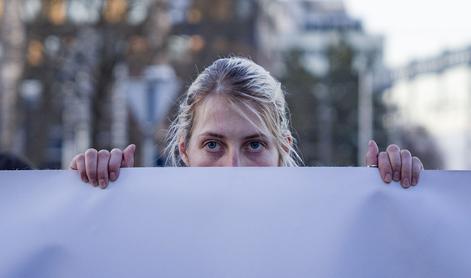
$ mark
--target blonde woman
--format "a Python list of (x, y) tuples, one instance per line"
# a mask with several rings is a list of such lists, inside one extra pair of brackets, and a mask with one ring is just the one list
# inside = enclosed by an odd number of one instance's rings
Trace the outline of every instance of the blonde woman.
[[(170, 126), (166, 151), (169, 166), (226, 166), (230, 167), (247, 166), (299, 166), (301, 160), (294, 147), (294, 140), (291, 134), (286, 102), (280, 84), (262, 67), (247, 59), (234, 57), (217, 60), (200, 74), (190, 87), (180, 104), (177, 116)], [(105, 189), (109, 182), (118, 179), (120, 167), (133, 167), (134, 159), (135, 145), (130, 145), (123, 150), (114, 148), (111, 152), (103, 150), (88, 149), (85, 153), (76, 155), (71, 163), (70, 168), (78, 171), (83, 181)], [(400, 181), (404, 188), (417, 185), (423, 164), (407, 150), (401, 150), (397, 145), (390, 145), (386, 151), (380, 152), (376, 143), (371, 140), (368, 144), (368, 152), (365, 157), (368, 166), (378, 167), (383, 182)]]

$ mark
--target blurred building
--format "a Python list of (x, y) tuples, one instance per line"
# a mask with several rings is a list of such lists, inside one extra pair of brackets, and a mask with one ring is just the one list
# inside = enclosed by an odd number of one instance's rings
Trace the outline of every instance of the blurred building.
[(262, 7), (258, 28), (258, 42), (261, 60), (265, 61), (276, 72), (283, 72), (283, 55), (290, 49), (303, 49), (306, 67), (318, 76), (323, 76), (328, 72), (329, 64), (327, 54), (328, 48), (344, 40), (355, 49), (359, 55), (358, 60), (359, 67), (367, 61), (368, 68), (379, 72), (383, 67), (383, 36), (368, 34), (364, 29), (361, 21), (352, 17), (348, 13), (342, 0), (296, 0), (292, 1), (280, 0), (260, 0)]
[(395, 111), (388, 121), (394, 137), (395, 130), (401, 127), (424, 127), (434, 140), (442, 157), (444, 169), (471, 169), (471, 47), (468, 48), (454, 51), (447, 51), (438, 56), (413, 62), (403, 68), (394, 71), (390, 78), (391, 86), (386, 92), (386, 99)]
[[(297, 0), (293, 1), (277, 0), (259, 0), (263, 8), (259, 19), (258, 32), (259, 58), (262, 64), (267, 65), (275, 75), (281, 76), (285, 75), (286, 56), (287, 52), (294, 49), (302, 53), (302, 63), (310, 72), (320, 80), (326, 80), (330, 78), (332, 64), (329, 55), (330, 50), (340, 45), (345, 45), (353, 51), (353, 71), (358, 74), (358, 87), (352, 89), (351, 93), (358, 94), (358, 101), (349, 105), (358, 105), (358, 124), (356, 145), (357, 149), (357, 164), (363, 164), (368, 140), (373, 136), (372, 100), (376, 85), (375, 80), (384, 74), (383, 55), (383, 37), (367, 33), (364, 29), (361, 21), (352, 17), (346, 9), (343, 0)], [(332, 136), (326, 133), (319, 148), (321, 152), (326, 151), (325, 160), (329, 161), (334, 149)], [(328, 126), (331, 116), (327, 106), (324, 125)], [(319, 90), (310, 93), (323, 94)], [(317, 86), (317, 88), (327, 88), (324, 86)], [(328, 133), (333, 133), (326, 129)]]
[(25, 43), (25, 31), (21, 19), (21, 4), (19, 1), (7, 0), (2, 0), (0, 3), (0, 150), (19, 153), (19, 149), (16, 146), (15, 142), (18, 138), (17, 133), (15, 131), (15, 126), (18, 121), (18, 114), (17, 110), (19, 97), (17, 88), (22, 72), (24, 55), (22, 50)]
[[(24, 155), (38, 168), (66, 168), (74, 155), (91, 147), (108, 149), (114, 146), (122, 147), (129, 143), (138, 141), (144, 145), (152, 145), (153, 135), (170, 106), (169, 98), (174, 99), (178, 82), (173, 70), (165, 59), (165, 42), (172, 23), (179, 22), (186, 9), (186, 1), (146, 0), (131, 1), (123, 0), (99, 0), (95, 1), (69, 0), (20, 1), (12, 0), (0, 0), (0, 74), (0, 149)], [(154, 152), (142, 152), (137, 155), (137, 165), (153, 165), (152, 158), (158, 157)]]
[[(185, 0), (180, 0), (181, 4), (178, 7), (182, 8), (185, 16), (182, 21), (176, 21), (172, 31), (172, 36), (169, 41), (171, 54), (173, 59), (191, 70), (187, 77), (194, 78), (194, 65), (206, 67), (219, 58), (231, 55), (245, 56), (257, 60), (256, 53), (258, 46), (256, 41), (257, 31), (257, 19), (259, 15), (259, 10), (265, 8), (260, 6), (257, 0), (220, 0), (216, 1), (208, 0), (187, 0), (185, 5)], [(178, 51), (185, 45), (189, 46), (190, 51), (182, 55), (182, 51)], [(179, 71), (183, 72), (184, 68)]]

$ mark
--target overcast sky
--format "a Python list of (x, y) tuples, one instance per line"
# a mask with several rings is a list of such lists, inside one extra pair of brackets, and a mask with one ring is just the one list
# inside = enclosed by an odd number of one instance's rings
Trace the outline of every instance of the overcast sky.
[(388, 65), (395, 66), (402, 65), (413, 59), (435, 55), (446, 49), (453, 49), (471, 46), (471, 0), (465, 0), (351, 0), (344, 0), (348, 10), (354, 17), (361, 18), (368, 32), (385, 35), (385, 60)]

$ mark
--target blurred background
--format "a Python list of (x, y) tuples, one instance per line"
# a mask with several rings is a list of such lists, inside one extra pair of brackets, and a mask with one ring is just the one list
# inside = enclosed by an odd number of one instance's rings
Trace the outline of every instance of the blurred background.
[(74, 155), (89, 148), (108, 149), (134, 143), (138, 146), (137, 166), (162, 166), (165, 159), (161, 154), (167, 127), (175, 112), (175, 104), (197, 75), (217, 58), (235, 55), (249, 57), (266, 68), (281, 81), (286, 92), (298, 147), (307, 166), (351, 166), (363, 164), (368, 140), (373, 137), (382, 148), (393, 142), (421, 157), (427, 169), (471, 169), (471, 28), (466, 1), (419, 1), (334, 0), (0, 0), (0, 151), (12, 153), (27, 159), (36, 169), (66, 169)]

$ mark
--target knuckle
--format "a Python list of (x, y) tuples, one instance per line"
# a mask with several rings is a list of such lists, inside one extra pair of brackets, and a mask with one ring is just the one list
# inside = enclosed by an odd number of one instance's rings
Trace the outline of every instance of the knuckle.
[(84, 159), (85, 157), (86, 156), (82, 153), (75, 155), (73, 159), (75, 161), (79, 161)]
[(82, 153), (79, 154), (73, 159), (76, 160), (77, 162), (82, 161), (85, 159), (85, 155)]
[(115, 161), (110, 161), (109, 166), (108, 164), (108, 169), (111, 171), (118, 171), (121, 165), (122, 160), (113, 160)]
[(418, 157), (414, 156), (412, 158), (413, 163), (416, 164), (421, 164), (421, 161)]
[(384, 151), (379, 154), (379, 159), (386, 161), (389, 161), (389, 154), (386, 152)]
[(387, 157), (387, 153), (383, 151), (379, 153), (379, 157), (383, 159)]
[(108, 164), (110, 169), (119, 167), (119, 164), (120, 166), (122, 160), (120, 159), (110, 159)]
[(96, 156), (97, 152), (97, 150), (92, 148), (90, 149), (88, 149), (85, 153), (85, 157), (90, 158)]
[(117, 153), (122, 153), (121, 149), (117, 148), (113, 148), (111, 151), (112, 154)]
[(110, 152), (106, 150), (101, 150), (98, 152), (98, 156), (101, 158), (106, 158), (110, 156)]
[(85, 160), (80, 160), (82, 161), (77, 161), (76, 166), (77, 166), (77, 170), (81, 171), (85, 171)]
[(402, 149), (404, 150), (401, 150), (401, 156), (407, 158), (411, 158), (412, 156), (410, 151), (406, 149)]
[(400, 150), (399, 146), (395, 144), (392, 144), (388, 146), (387, 149), (388, 152), (393, 152), (398, 151)]

